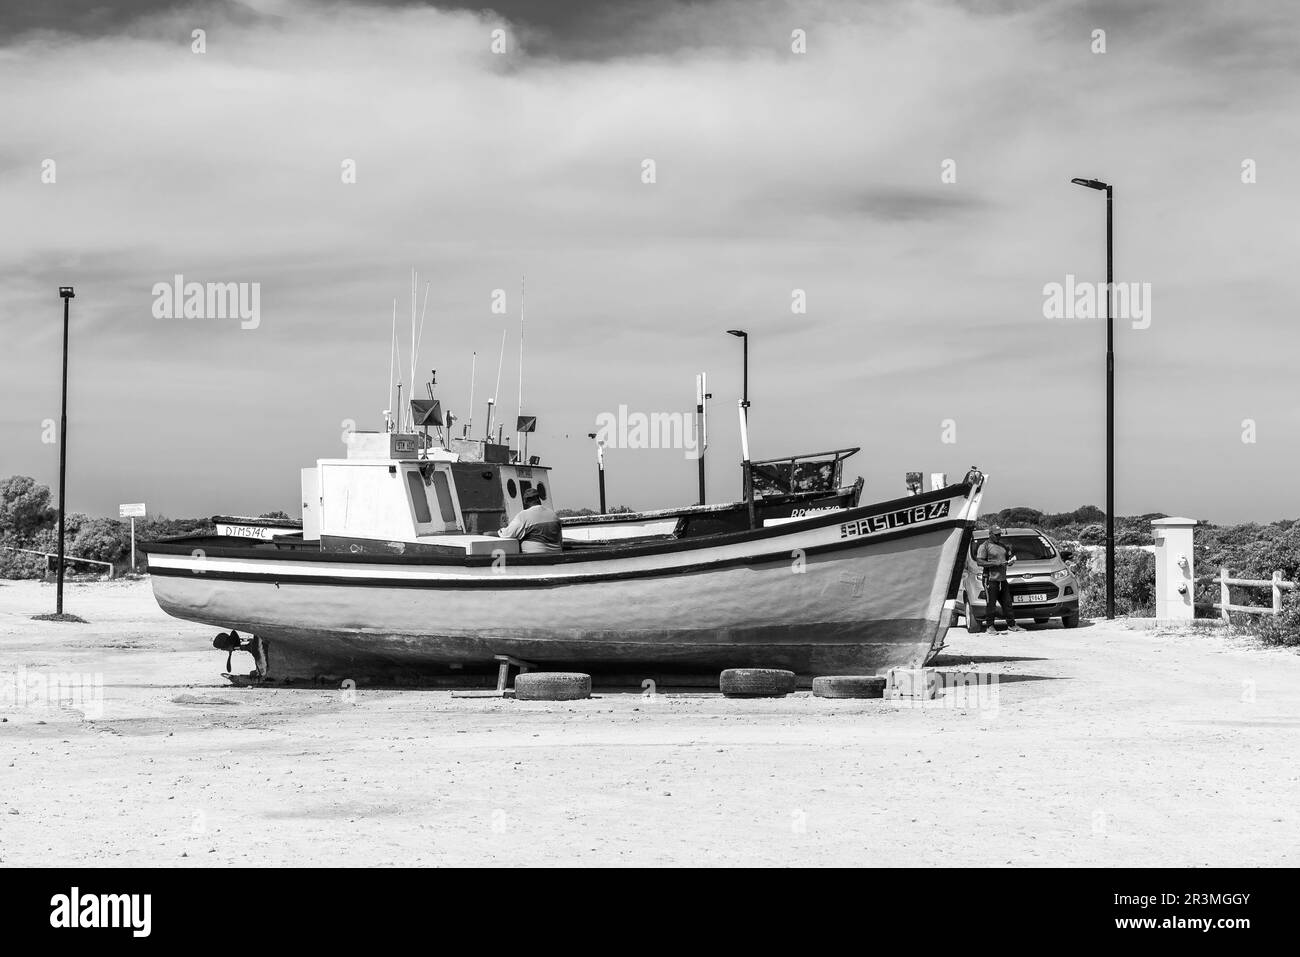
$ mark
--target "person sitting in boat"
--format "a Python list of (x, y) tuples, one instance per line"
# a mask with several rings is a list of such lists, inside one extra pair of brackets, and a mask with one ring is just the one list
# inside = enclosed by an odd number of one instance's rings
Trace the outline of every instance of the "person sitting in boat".
[(985, 628), (994, 629), (996, 606), (1001, 604), (1008, 631), (1014, 632), (1022, 630), (1016, 625), (1012, 593), (1007, 577), (1007, 568), (1017, 560), (1012, 550), (1003, 540), (1001, 528), (995, 525), (990, 527), (988, 537), (977, 549), (976, 562), (983, 570), (986, 597), (984, 621)]
[(525, 553), (540, 553), (559, 552), (562, 548), (562, 534), (560, 521), (555, 512), (543, 504), (539, 493), (536, 489), (530, 488), (523, 492), (524, 509), (509, 524), (498, 531), (498, 535), (503, 538), (510, 537), (520, 541), (521, 551)]

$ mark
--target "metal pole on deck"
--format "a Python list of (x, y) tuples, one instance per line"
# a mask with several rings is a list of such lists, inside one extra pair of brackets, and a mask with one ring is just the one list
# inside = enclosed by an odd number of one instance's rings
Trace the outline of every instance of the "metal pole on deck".
[(706, 403), (712, 396), (707, 391), (707, 380), (706, 373), (700, 373), (697, 377), (697, 388), (696, 427), (699, 500), (700, 505), (706, 504), (706, 479), (704, 455), (707, 448), (707, 414)]
[(743, 460), (742, 464), (743, 474), (744, 496), (747, 506), (749, 528), (754, 530), (757, 526), (753, 494), (752, 469), (748, 446), (747, 413), (750, 403), (748, 399), (748, 334), (742, 330), (728, 330), (728, 334), (740, 338), (743, 344), (743, 377), (742, 398), (740, 402), (740, 419)]
[(604, 463), (603, 459), (605, 444), (603, 440), (597, 439), (597, 433), (588, 433), (588, 437), (596, 441), (598, 473), (599, 507), (600, 514), (606, 514), (606, 493)]

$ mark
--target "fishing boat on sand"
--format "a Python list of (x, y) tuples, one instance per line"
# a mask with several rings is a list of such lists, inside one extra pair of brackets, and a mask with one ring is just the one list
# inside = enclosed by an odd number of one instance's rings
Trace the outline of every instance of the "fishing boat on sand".
[[(556, 507), (551, 471), (526, 446), (537, 421), (523, 410), (523, 317), (521, 304), (519, 409), (514, 450), (494, 426), (506, 338), (503, 332), (497, 380), (480, 438), (466, 422), (457, 433), (428, 381), (428, 397), (401, 402), (402, 382), (396, 382), (398, 417), (385, 410), (383, 431), (347, 433), (344, 458), (322, 458), (301, 473), (301, 522), (218, 516), (215, 532), (145, 544), (155, 598), (169, 615), (223, 629), (212, 642), (229, 656), (248, 651), (256, 664), (246, 680), (270, 682), (434, 683), (499, 669), (502, 660), (524, 667), (646, 678), (746, 667), (783, 668), (803, 676), (877, 674), (895, 667), (918, 667), (943, 645), (985, 482), (974, 469), (956, 486), (933, 481), (929, 492), (909, 480), (908, 496), (862, 506), (862, 479), (845, 485), (842, 465), (858, 448), (751, 462), (747, 432), (748, 377), (739, 409), (744, 494), (741, 501), (704, 505), (704, 465), (700, 462), (701, 504), (645, 512), (605, 514), (601, 457), (601, 514), (569, 517), (561, 525), (563, 544), (541, 553), (521, 550), (519, 541), (496, 534), (525, 510), (525, 497)], [(412, 272), (410, 380), (413, 384), (424, 323), (415, 324), (417, 278)], [(697, 376), (697, 448), (707, 449), (706, 380)], [(400, 365), (394, 300), (389, 390)]]
[(256, 681), (416, 683), (495, 669), (503, 656), (541, 668), (645, 676), (708, 672), (730, 667), (777, 667), (804, 675), (881, 673), (892, 667), (918, 667), (941, 646), (954, 609), (958, 578), (983, 494), (983, 476), (969, 475), (962, 483), (882, 502), (758, 520), (755, 526), (693, 535), (670, 532), (604, 541), (570, 541), (551, 554), (521, 554), (518, 542), (489, 534), (523, 510), (522, 494), (532, 487), (548, 505), (555, 500), (549, 467), (538, 464), (462, 460), (461, 454), (430, 445), (417, 433), (357, 432), (348, 436), (347, 458), (322, 459), (303, 473), (303, 529), (266, 538), (235, 533), (187, 536), (146, 545), (154, 595), (168, 614), (224, 629), (213, 644), (253, 654)]

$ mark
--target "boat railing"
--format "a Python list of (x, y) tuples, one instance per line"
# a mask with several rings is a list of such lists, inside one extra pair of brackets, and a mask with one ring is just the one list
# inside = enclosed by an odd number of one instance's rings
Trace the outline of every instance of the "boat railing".
[(829, 492), (838, 488), (842, 482), (844, 461), (860, 450), (860, 446), (802, 455), (785, 456), (752, 462), (750, 466), (755, 494), (789, 494), (812, 491)]

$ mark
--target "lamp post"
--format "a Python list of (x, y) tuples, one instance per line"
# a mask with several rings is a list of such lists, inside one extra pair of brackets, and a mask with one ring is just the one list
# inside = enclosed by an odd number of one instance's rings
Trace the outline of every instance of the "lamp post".
[(1095, 190), (1104, 190), (1106, 195), (1106, 290), (1107, 298), (1106, 409), (1106, 619), (1114, 619), (1115, 569), (1114, 495), (1114, 330), (1112, 309), (1113, 291), (1113, 185), (1096, 180), (1075, 178), (1070, 182)]
[(599, 508), (600, 514), (606, 514), (606, 496), (604, 462), (604, 455), (605, 445), (604, 440), (597, 440), (597, 433), (588, 433), (589, 438), (596, 440), (598, 472), (599, 494)]
[(748, 398), (748, 333), (742, 330), (727, 330), (727, 334), (740, 338), (743, 344), (743, 380), (742, 397), (739, 407), (740, 426), (742, 449), (742, 460), (744, 495), (747, 505), (749, 529), (756, 528), (756, 520), (753, 496), (752, 469), (749, 452), (747, 422), (747, 412), (750, 405)]
[(69, 341), (69, 300), (75, 297), (74, 288), (70, 287), (59, 287), (59, 294), (63, 301), (62, 391), (60, 427), (59, 498), (56, 584), (56, 614), (61, 616), (63, 612), (63, 595), (65, 547), (64, 543), (65, 527), (66, 454), (68, 363)]

